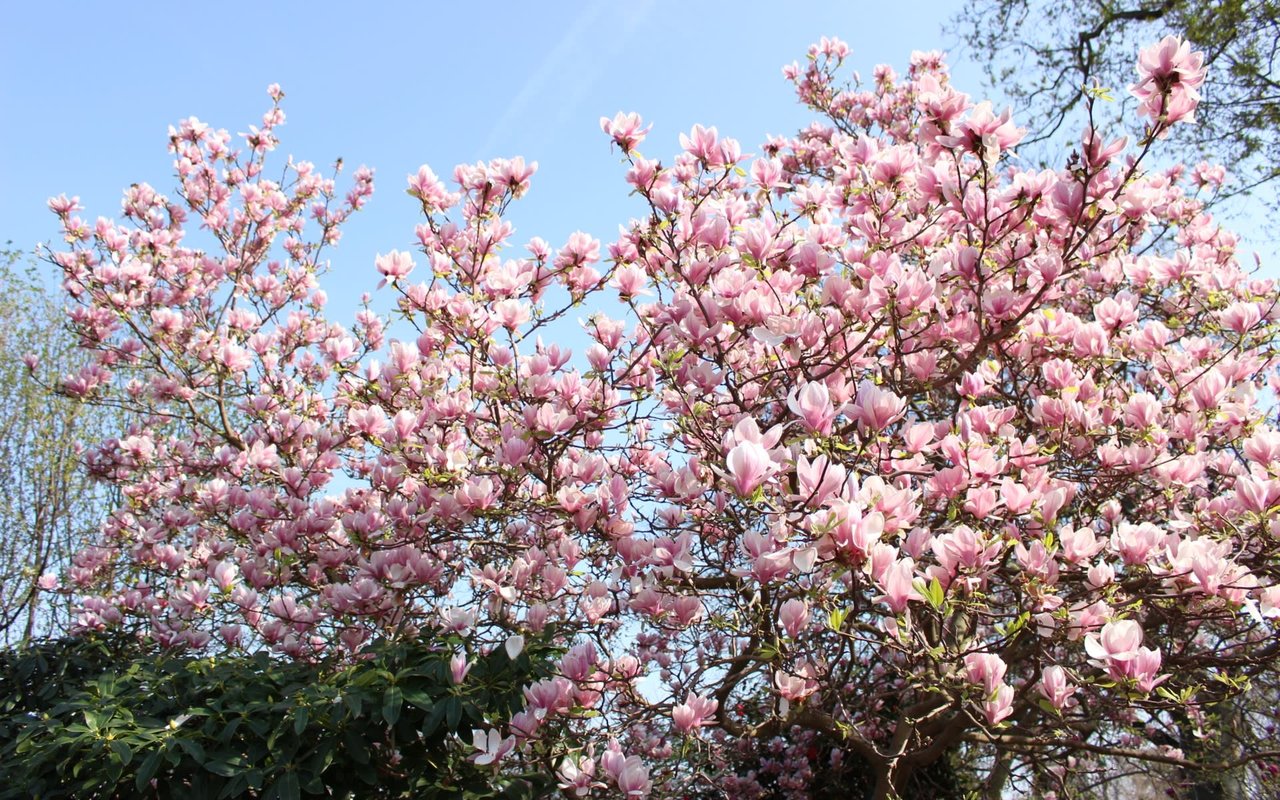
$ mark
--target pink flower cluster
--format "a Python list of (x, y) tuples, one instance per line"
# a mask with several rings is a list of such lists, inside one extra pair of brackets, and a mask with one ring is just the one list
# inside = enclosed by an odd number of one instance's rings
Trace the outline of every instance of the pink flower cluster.
[(1138, 82), (1130, 87), (1130, 93), (1139, 100), (1140, 113), (1150, 118), (1153, 124), (1171, 125), (1181, 121), (1194, 122), (1194, 111), (1201, 98), (1198, 90), (1206, 76), (1203, 53), (1192, 51), (1190, 43), (1169, 35), (1155, 45), (1141, 52), (1137, 61)]

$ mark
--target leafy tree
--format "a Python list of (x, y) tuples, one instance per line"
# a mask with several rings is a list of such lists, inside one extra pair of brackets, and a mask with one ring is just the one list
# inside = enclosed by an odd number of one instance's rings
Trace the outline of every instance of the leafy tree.
[[(965, 40), (986, 66), (989, 80), (1027, 110), (1025, 119), (1038, 138), (1051, 137), (1069, 124), (1082, 105), (1088, 88), (1097, 83), (1122, 98), (1130, 81), (1137, 45), (1170, 31), (1182, 36), (1203, 52), (1209, 75), (1194, 126), (1184, 126), (1175, 133), (1168, 154), (1192, 165), (1204, 158), (1229, 166), (1239, 179), (1233, 191), (1243, 191), (1280, 177), (1280, 5), (1274, 0), (1091, 0), (1065, 4), (1026, 0), (970, 0), (958, 18)], [(1124, 112), (1117, 106), (1109, 124)]]
[[(141, 182), (126, 191), (122, 221), (83, 222), (75, 199), (52, 199), (67, 248), (46, 255), (63, 270), (78, 339), (93, 361), (61, 384), (73, 396), (132, 409), (144, 422), (91, 451), (93, 469), (120, 488), (123, 502), (67, 575), (83, 630), (128, 630), (166, 648), (353, 661), (371, 641), (402, 641), (421, 628), (466, 631), (476, 652), (497, 652), (544, 633), (564, 652), (549, 675), (523, 688), (524, 708), (476, 737), (475, 754), (507, 775), (550, 764), (568, 796), (810, 796), (812, 775), (744, 772), (753, 743), (807, 737), (877, 799), (900, 797), (964, 759), (980, 794), (1068, 789), (1067, 759), (1099, 756), (1184, 770), (1225, 769), (1276, 755), (1255, 751), (1225, 760), (1163, 744), (1158, 734), (1185, 722), (1210, 730), (1216, 705), (1243, 692), (1280, 654), (1280, 436), (1271, 399), (1280, 387), (1280, 292), (1236, 261), (1237, 237), (1210, 219), (1197, 195), (1213, 176), (1146, 166), (1169, 132), (1195, 114), (1204, 58), (1171, 36), (1143, 52), (1134, 89), (1144, 129), (1133, 148), (1090, 125), (1064, 168), (1036, 172), (1008, 162), (1022, 129), (956, 90), (937, 54), (917, 54), (905, 76), (881, 66), (868, 86), (843, 78), (846, 45), (825, 39), (784, 72), (818, 120), (750, 157), (715, 129), (696, 125), (665, 164), (638, 151), (649, 130), (634, 113), (602, 121), (644, 210), (609, 247), (579, 231), (557, 249), (535, 236), (517, 250), (505, 210), (526, 193), (536, 166), (517, 158), (457, 167), (449, 185), (424, 165), (407, 183), (423, 214), (416, 253), (391, 251), (374, 262), (397, 307), (388, 318), (364, 308), (349, 327), (327, 318), (320, 280), (342, 226), (373, 192), (372, 172), (359, 169), (349, 190), (301, 159), (274, 165), (283, 96), (240, 141), (193, 118), (170, 131), (178, 184), (170, 197)], [(600, 309), (584, 321), (576, 360), (562, 331), (585, 303)]]
[[(0, 798), (276, 798), (286, 800), (311, 795), (342, 798), (530, 798), (547, 794), (550, 774), (496, 775), (493, 768), (467, 760), (472, 728), (513, 715), (522, 706), (522, 686), (547, 674), (549, 651), (532, 642), (512, 660), (504, 649), (468, 658), (464, 637), (422, 635), (410, 641), (374, 643), (353, 663), (301, 662), (272, 658), (263, 650), (254, 655), (212, 658), (174, 653), (155, 654), (134, 638), (100, 637), (54, 640), (5, 652), (0, 663)], [(465, 674), (453, 664), (455, 657), (464, 658)]]
[(34, 267), (23, 268), (23, 253), (13, 250), (0, 251), (0, 487), (0, 640), (0, 644), (13, 644), (70, 627), (70, 607), (55, 596), (38, 592), (40, 576), (61, 574), (69, 568), (72, 556), (87, 545), (109, 507), (107, 493), (91, 481), (81, 462), (80, 439), (100, 439), (115, 422), (108, 409), (94, 409), (60, 396), (34, 380), (26, 360), (29, 356), (53, 375), (75, 372), (85, 361), (68, 330), (61, 305), (46, 291)]

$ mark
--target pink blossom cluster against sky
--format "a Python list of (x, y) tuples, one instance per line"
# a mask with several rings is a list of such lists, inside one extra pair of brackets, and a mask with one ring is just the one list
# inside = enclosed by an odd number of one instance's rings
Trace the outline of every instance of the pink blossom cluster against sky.
[[(348, 175), (361, 163), (376, 169), (379, 189), (368, 209), (348, 226), (327, 284), (338, 318), (348, 318), (360, 294), (376, 285), (375, 256), (393, 249), (411, 249), (419, 211), (403, 194), (404, 177), (425, 163), (446, 178), (456, 163), (519, 155), (538, 164), (531, 191), (510, 216), (520, 234), (563, 243), (577, 229), (607, 241), (638, 209), (598, 120), (621, 111), (639, 113), (653, 125), (645, 153), (665, 160), (679, 150), (678, 136), (698, 124), (716, 127), (754, 153), (769, 134), (790, 134), (808, 121), (779, 70), (824, 34), (838, 36), (851, 44), (850, 63), (868, 79), (881, 62), (905, 70), (912, 50), (947, 50), (956, 87), (978, 99), (1003, 100), (982, 88), (979, 55), (962, 48), (949, 20), (960, 10), (961, 0), (926, 0), (894, 5), (849, 0), (779, 4), (745, 0), (459, 4), (391, 2), (355, 7), (337, 3), (249, 3), (235, 0), (210, 6), (156, 3), (11, 3), (0, 38), (0, 192), (0, 238), (26, 250), (57, 235), (46, 199), (62, 193), (79, 196), (87, 217), (118, 214), (122, 189), (138, 181), (169, 191), (173, 172), (165, 148), (168, 126), (193, 115), (216, 128), (242, 132), (268, 108), (267, 85), (278, 82), (287, 94), (281, 152), (324, 165), (343, 157)], [(1247, 245), (1271, 252), (1264, 236)]]
[[(531, 191), (511, 215), (521, 235), (562, 242), (577, 229), (607, 240), (637, 211), (616, 152), (598, 126), (600, 117), (633, 110), (655, 125), (644, 149), (665, 160), (679, 150), (678, 137), (697, 123), (716, 126), (753, 153), (769, 134), (790, 134), (808, 120), (779, 70), (824, 34), (840, 36), (853, 46), (852, 61), (868, 80), (878, 62), (905, 68), (912, 50), (958, 48), (958, 37), (942, 29), (959, 8), (959, 0), (930, 0), (905, 6), (854, 2), (640, 2), (452, 4), (405, 2), (365, 4), (224, 2), (211, 5), (72, 3), (11, 3), (0, 38), (0, 206), (0, 239), (26, 249), (56, 236), (56, 221), (44, 202), (57, 194), (79, 195), (87, 217), (119, 214), (121, 189), (140, 181), (169, 192), (172, 170), (166, 148), (168, 126), (191, 115), (234, 134), (257, 122), (270, 103), (265, 87), (278, 82), (287, 94), (280, 152), (325, 165), (342, 156), (348, 173), (361, 163), (377, 169), (379, 189), (368, 209), (349, 224), (327, 285), (341, 319), (360, 293), (376, 285), (375, 254), (413, 247), (418, 205), (403, 195), (404, 177), (425, 163), (446, 177), (456, 163), (519, 155), (540, 164)], [(978, 69), (963, 53), (953, 55), (955, 79), (975, 97), (981, 92)]]

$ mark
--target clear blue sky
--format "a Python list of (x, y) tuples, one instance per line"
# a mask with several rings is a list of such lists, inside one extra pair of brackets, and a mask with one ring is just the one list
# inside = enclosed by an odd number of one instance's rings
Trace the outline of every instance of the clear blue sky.
[[(808, 45), (822, 35), (837, 35), (853, 45), (852, 63), (868, 78), (878, 62), (905, 69), (911, 50), (955, 48), (957, 37), (942, 31), (959, 0), (891, 4), (855, 2), (547, 2), (450, 4), (434, 3), (111, 3), (46, 1), (9, 4), (0, 40), (0, 209), (0, 238), (27, 249), (56, 235), (55, 220), (43, 204), (53, 194), (80, 195), (86, 218), (117, 215), (122, 188), (144, 181), (167, 193), (172, 186), (166, 127), (190, 115), (235, 133), (254, 123), (268, 106), (266, 85), (278, 81), (287, 93), (281, 152), (325, 165), (342, 156), (349, 168), (364, 163), (377, 170), (378, 190), (372, 203), (348, 226), (327, 287), (335, 300), (375, 287), (374, 253), (412, 245), (416, 210), (404, 191), (406, 174), (426, 162), (444, 177), (457, 162), (521, 155), (541, 165), (531, 191), (515, 210), (518, 242), (538, 234), (557, 247), (577, 228), (609, 241), (634, 212), (618, 159), (597, 124), (620, 110), (639, 112), (655, 125), (644, 152), (666, 160), (678, 150), (677, 136), (696, 123), (715, 126), (754, 153), (766, 135), (790, 133), (809, 120), (781, 76), (780, 66), (803, 57)], [(963, 89), (979, 95), (978, 70), (959, 64)]]
[[(808, 45), (822, 35), (837, 35), (852, 44), (851, 63), (867, 77), (878, 62), (904, 70), (912, 50), (949, 49), (958, 87), (981, 98), (980, 70), (947, 27), (961, 0), (918, 2), (756, 2), (713, 0), (610, 2), (437, 3), (219, 2), (198, 4), (30, 1), (9, 4), (0, 43), (0, 238), (27, 249), (56, 235), (55, 221), (43, 204), (52, 194), (80, 195), (87, 218), (118, 213), (121, 188), (144, 180), (166, 193), (172, 188), (170, 159), (165, 150), (167, 126), (191, 114), (219, 128), (243, 132), (268, 107), (265, 86), (278, 81), (287, 93), (281, 152), (324, 165), (341, 156), (350, 168), (363, 163), (377, 170), (379, 190), (370, 206), (348, 226), (326, 287), (339, 303), (375, 286), (374, 253), (412, 246), (416, 209), (404, 192), (404, 176), (426, 162), (444, 177), (457, 162), (521, 155), (540, 164), (531, 192), (515, 209), (518, 242), (537, 235), (557, 246), (578, 228), (608, 241), (634, 212), (618, 161), (597, 121), (620, 110), (638, 112), (655, 125), (643, 151), (666, 160), (678, 150), (677, 136), (696, 123), (715, 126), (754, 153), (766, 135), (790, 133), (809, 121), (780, 75), (780, 65), (803, 58)], [(349, 319), (350, 303), (333, 308), (338, 319)]]

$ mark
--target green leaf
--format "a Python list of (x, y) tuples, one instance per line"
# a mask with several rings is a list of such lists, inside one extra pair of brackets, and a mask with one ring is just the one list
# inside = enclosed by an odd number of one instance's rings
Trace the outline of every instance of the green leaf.
[(122, 765), (127, 765), (133, 760), (133, 750), (125, 741), (115, 740), (109, 743), (109, 747), (119, 760)]
[(242, 723), (243, 717), (236, 717), (227, 723), (217, 737), (218, 741), (224, 743), (229, 742)]
[(387, 689), (384, 695), (382, 711), (382, 715), (388, 726), (394, 726), (399, 719), (404, 702), (403, 694), (401, 690), (398, 686), (392, 686)]
[(346, 756), (356, 763), (361, 765), (368, 764), (370, 760), (369, 742), (358, 730), (351, 728), (344, 728), (342, 735)]
[(238, 759), (231, 759), (215, 759), (205, 763), (205, 769), (210, 772), (225, 778), (233, 778), (244, 772), (244, 765), (241, 763), (233, 763)]
[(140, 766), (135, 778), (135, 787), (138, 792), (142, 792), (147, 787), (159, 768), (161, 760), (164, 754), (163, 749), (155, 749), (149, 753)]
[(358, 717), (362, 714), (364, 698), (362, 694), (353, 692), (345, 692), (342, 696), (342, 700), (344, 704), (349, 710), (352, 716)]
[(841, 630), (847, 617), (850, 612), (849, 609), (834, 609), (829, 616), (828, 623), (831, 629), (837, 632)]
[(225, 784), (218, 796), (218, 800), (225, 800), (228, 798), (239, 797), (247, 792), (248, 786), (248, 781), (245, 775), (241, 773), (234, 776)]
[(757, 650), (755, 654), (756, 658), (762, 661), (772, 661), (778, 657), (779, 653), (778, 649), (770, 645), (762, 645)]
[(429, 690), (421, 686), (413, 686), (402, 689), (403, 700), (411, 705), (423, 710), (429, 711), (435, 704), (435, 699)]
[(928, 585), (925, 595), (928, 602), (935, 610), (941, 609), (945, 598), (945, 593), (937, 577), (933, 577)]
[(88, 729), (95, 734), (99, 732), (107, 717), (103, 712), (88, 709), (83, 712), (85, 723)]
[(1041, 709), (1043, 711), (1054, 716), (1061, 716), (1061, 711), (1055, 707), (1047, 699), (1041, 698), (1037, 700), (1037, 704)]
[(421, 729), (422, 734), (429, 737), (434, 734), (439, 727), (445, 715), (447, 703), (443, 702), (437, 702), (431, 709), (427, 715)]
[(268, 797), (273, 796), (282, 800), (299, 800), (300, 796), (300, 784), (299, 779), (296, 773), (292, 771), (287, 771), (268, 789)]
[(192, 758), (198, 762), (204, 763), (206, 756), (202, 745), (198, 741), (191, 739), (181, 738), (176, 740), (178, 746)]
[(457, 730), (461, 721), (462, 713), (462, 705), (461, 698), (455, 696), (450, 698), (446, 703), (446, 709), (447, 725), (450, 730), (455, 731)]
[(1099, 99), (1105, 102), (1114, 102), (1114, 98), (1109, 87), (1097, 86), (1087, 86), (1084, 88), (1085, 94), (1095, 99)]

